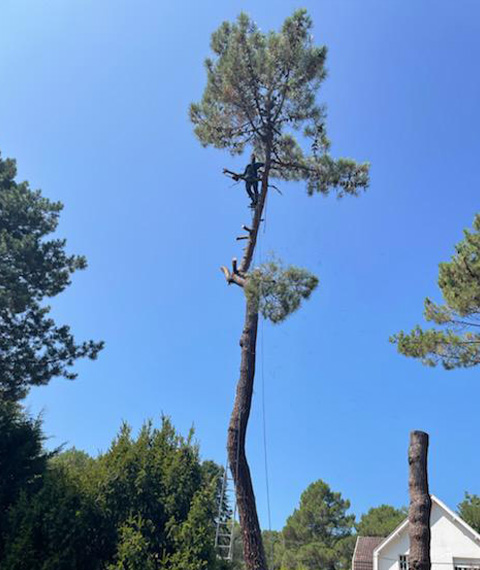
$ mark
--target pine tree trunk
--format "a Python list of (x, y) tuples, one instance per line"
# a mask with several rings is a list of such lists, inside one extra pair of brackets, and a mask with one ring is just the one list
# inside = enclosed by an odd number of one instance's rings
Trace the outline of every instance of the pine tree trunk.
[[(267, 566), (261, 531), (256, 508), (255, 496), (245, 450), (246, 433), (252, 403), (256, 357), (256, 344), (259, 314), (256, 303), (247, 300), (244, 327), (240, 341), (241, 355), (240, 377), (237, 384), (236, 395), (228, 429), (227, 448), (229, 462), (234, 482), (242, 536), (244, 560), (247, 570), (267, 570)], [(259, 199), (254, 212), (248, 241), (238, 271), (235, 267), (227, 281), (244, 287), (253, 258), (268, 191), (271, 156), (271, 136), (265, 146), (265, 167)]]
[(409, 483), (410, 503), (408, 519), (409, 523), (410, 552), (409, 557), (409, 570), (430, 570), (431, 565), (430, 556), (430, 528), (431, 498), (429, 493), (428, 482), (427, 459), (429, 438), (427, 433), (419, 431), (412, 431), (410, 435), (410, 443), (408, 456), (409, 466)]
[(240, 376), (237, 386), (235, 401), (229, 425), (227, 446), (229, 461), (235, 485), (238, 509), (242, 534), (244, 557), (247, 570), (266, 570), (267, 567), (261, 532), (256, 509), (255, 497), (249, 468), (246, 457), (245, 448), (246, 431), (251, 408), (255, 370), (256, 344), (258, 321), (258, 312), (253, 303), (247, 301), (244, 327), (240, 341), (241, 351), (241, 359)]

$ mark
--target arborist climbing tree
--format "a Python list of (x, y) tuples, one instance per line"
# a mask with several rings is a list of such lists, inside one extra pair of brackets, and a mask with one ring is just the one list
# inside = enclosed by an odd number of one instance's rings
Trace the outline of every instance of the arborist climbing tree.
[(259, 183), (262, 179), (260, 174), (259, 169), (266, 165), (262, 162), (256, 162), (254, 153), (252, 154), (250, 163), (248, 163), (244, 170), (243, 174), (236, 173), (225, 168), (223, 169), (223, 173), (230, 177), (237, 182), (241, 180), (245, 181), (245, 189), (251, 201), (250, 206), (251, 208), (255, 208), (258, 202), (259, 191), (258, 190)]
[(246, 190), (251, 200), (251, 207), (256, 207), (258, 200), (258, 187), (260, 179), (259, 176), (259, 169), (264, 166), (264, 162), (255, 162), (255, 154), (252, 154), (250, 163), (246, 167), (243, 175), (245, 179)]
[[(248, 570), (266, 570), (267, 566), (250, 473), (245, 451), (245, 440), (254, 386), (257, 330), (259, 314), (275, 323), (282, 321), (300, 306), (302, 300), (308, 298), (318, 282), (317, 278), (305, 269), (284, 265), (276, 259), (252, 268), (252, 263), (271, 178), (288, 181), (305, 181), (309, 195), (320, 193), (325, 195), (334, 190), (339, 198), (349, 194), (355, 196), (368, 185), (368, 163), (359, 164), (350, 159), (333, 159), (329, 153), (330, 144), (325, 131), (325, 107), (317, 103), (316, 94), (326, 74), (325, 67), (326, 47), (314, 45), (311, 33), (312, 21), (305, 10), (299, 10), (286, 20), (279, 32), (262, 33), (249, 17), (242, 13), (234, 23), (225, 22), (211, 36), (212, 58), (206, 59), (207, 83), (201, 102), (191, 105), (190, 114), (198, 138), (203, 145), (229, 150), (232, 155), (242, 154), (247, 147), (251, 147), (255, 156), (242, 175), (227, 171), (232, 177), (249, 183), (246, 189), (254, 205), (250, 225), (244, 225), (246, 244), (240, 263), (234, 257), (230, 268), (222, 267), (227, 283), (239, 286), (245, 292), (246, 304), (245, 322), (240, 341), (241, 351), (240, 377), (228, 430), (227, 452), (235, 486), (244, 550), (245, 563)], [(303, 134), (300, 143), (293, 134), (299, 131)], [(258, 158), (263, 171), (260, 176)]]

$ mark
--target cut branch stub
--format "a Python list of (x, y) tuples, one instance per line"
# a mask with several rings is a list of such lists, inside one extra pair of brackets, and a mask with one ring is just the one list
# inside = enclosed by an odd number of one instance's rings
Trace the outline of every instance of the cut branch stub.
[(237, 259), (233, 257), (232, 262), (232, 270), (230, 270), (225, 266), (221, 266), (221, 270), (224, 275), (226, 280), (229, 285), (233, 283), (243, 288), (246, 282), (245, 277), (242, 276), (238, 270)]

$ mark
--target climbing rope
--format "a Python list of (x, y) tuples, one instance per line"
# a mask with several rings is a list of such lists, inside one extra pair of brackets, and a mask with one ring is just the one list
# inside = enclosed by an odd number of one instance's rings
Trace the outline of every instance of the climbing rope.
[[(268, 526), (271, 538), (272, 527), (271, 520), (270, 488), (269, 479), (268, 454), (266, 419), (266, 395), (265, 366), (264, 357), (265, 353), (264, 344), (264, 318), (260, 315), (261, 322), (260, 329), (260, 360), (262, 403), (262, 417), (263, 439), (264, 462), (264, 466), (266, 493)], [(260, 262), (263, 263), (262, 240), (261, 234), (258, 240), (258, 247)], [(266, 230), (267, 210), (267, 204), (268, 194), (267, 194), (265, 203), (263, 235)], [(270, 565), (273, 569), (274, 540), (271, 541)], [(262, 292), (261, 290), (262, 282), (260, 279), (260, 296)]]

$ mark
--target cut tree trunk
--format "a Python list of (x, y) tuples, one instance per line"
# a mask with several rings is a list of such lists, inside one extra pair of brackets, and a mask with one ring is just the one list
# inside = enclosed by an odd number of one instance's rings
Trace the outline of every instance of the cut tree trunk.
[(241, 352), (241, 361), (240, 376), (237, 386), (236, 395), (228, 431), (228, 440), (227, 445), (229, 461), (235, 485), (240, 524), (242, 534), (244, 557), (245, 563), (248, 570), (266, 570), (267, 566), (260, 527), (256, 509), (255, 497), (250, 472), (245, 453), (245, 442), (247, 426), (251, 407), (255, 369), (256, 345), (258, 322), (258, 311), (253, 302), (247, 302), (244, 329), (240, 340)]
[(420, 431), (412, 431), (410, 435), (410, 443), (408, 456), (409, 466), (409, 484), (410, 502), (408, 519), (409, 525), (410, 550), (409, 557), (409, 570), (430, 570), (431, 566), (430, 555), (430, 543), (431, 535), (430, 528), (431, 498), (429, 493), (428, 480), (427, 460), (429, 437), (427, 433)]

